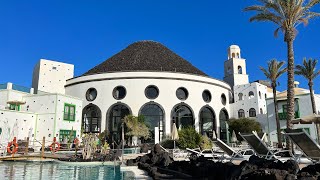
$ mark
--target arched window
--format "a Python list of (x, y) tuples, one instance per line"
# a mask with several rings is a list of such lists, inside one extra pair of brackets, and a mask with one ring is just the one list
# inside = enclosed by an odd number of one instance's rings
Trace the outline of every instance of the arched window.
[(227, 143), (227, 121), (229, 118), (228, 112), (224, 109), (222, 109), (219, 114), (219, 120), (220, 126), (219, 135), (218, 137), (223, 141)]
[(261, 92), (259, 90), (259, 98), (262, 99)]
[(240, 58), (240, 54), (238, 52), (237, 54), (237, 58)]
[(243, 94), (241, 93), (238, 94), (239, 100), (240, 101), (244, 100), (243, 99)]
[(238, 74), (242, 74), (242, 67), (240, 66), (238, 66)]
[(159, 129), (159, 136), (157, 136), (159, 141), (162, 139), (164, 132), (164, 113), (161, 107), (158, 105), (154, 103), (149, 103), (145, 105), (144, 105), (140, 111), (139, 115), (141, 115), (144, 117), (145, 121), (145, 122), (149, 128), (149, 130), (151, 133), (151, 138), (147, 141), (151, 142), (154, 142), (155, 138), (155, 127), (158, 127)]
[(267, 94), (265, 94), (265, 99), (267, 99)]
[(179, 104), (174, 107), (172, 111), (172, 119), (176, 124), (177, 128), (180, 129), (184, 127), (190, 126), (194, 127), (194, 119), (193, 114), (191, 110), (188, 106), (181, 104)]
[(118, 143), (121, 141), (121, 129), (122, 119), (126, 116), (131, 114), (131, 113), (128, 107), (124, 104), (118, 103), (120, 104), (113, 105), (109, 110), (109, 117), (107, 114), (108, 120), (108, 130), (110, 134), (112, 142), (114, 141)]
[(200, 130), (201, 134), (205, 134), (209, 137), (212, 137), (212, 134), (213, 130), (216, 130), (215, 125), (215, 115), (213, 110), (209, 107), (203, 107), (200, 112)]
[(86, 133), (99, 133), (101, 130), (101, 111), (99, 107), (93, 104), (90, 104), (83, 108), (82, 115), (82, 124), (83, 132)]
[(253, 91), (250, 91), (248, 95), (249, 95), (249, 99), (250, 98), (254, 97), (254, 95)]
[(245, 116), (245, 111), (242, 109), (241, 108), (238, 112), (238, 118), (244, 118)]
[(256, 117), (256, 110), (254, 108), (250, 108), (249, 111), (249, 117)]
[(225, 94), (223, 92), (221, 95), (221, 103), (224, 105), (226, 105), (227, 100)]
[(260, 108), (260, 114), (263, 114), (263, 110), (264, 109)]
[(232, 58), (235, 58), (235, 53), (232, 53)]

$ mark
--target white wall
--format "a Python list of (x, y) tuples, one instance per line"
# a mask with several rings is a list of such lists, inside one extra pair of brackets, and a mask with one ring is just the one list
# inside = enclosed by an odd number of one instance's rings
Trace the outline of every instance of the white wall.
[[(228, 94), (230, 90), (230, 86), (224, 82), (207, 77), (180, 73), (156, 72), (123, 72), (121, 73), (111, 73), (91, 75), (78, 77), (67, 81), (66, 94), (85, 99), (85, 96), (88, 89), (94, 87), (98, 93), (96, 100), (92, 102), (84, 101), (83, 107), (90, 103), (97, 105), (101, 109), (102, 115), (102, 123), (101, 127), (102, 131), (106, 128), (106, 122), (108, 109), (113, 105), (118, 102), (124, 103), (128, 105), (132, 111), (132, 115), (138, 115), (140, 108), (146, 103), (151, 102), (155, 102), (161, 105), (164, 110), (165, 116), (165, 133), (168, 134), (171, 132), (171, 112), (173, 107), (178, 104), (183, 102), (190, 106), (194, 112), (195, 124), (196, 129), (199, 130), (199, 111), (203, 106), (208, 105), (214, 110), (216, 117), (216, 123), (219, 127), (219, 111), (224, 108), (228, 111), (230, 117), (230, 112)], [(158, 87), (159, 91), (159, 96), (154, 100), (149, 100), (145, 95), (145, 88), (150, 85), (154, 85)], [(121, 100), (116, 100), (112, 95), (113, 89), (120, 85), (126, 87), (127, 94), (125, 98)], [(188, 99), (184, 101), (180, 101), (176, 96), (176, 90), (180, 87), (185, 87), (189, 93)], [(210, 90), (212, 97), (212, 101), (209, 103), (204, 102), (202, 98), (202, 92), (205, 90)], [(228, 104), (224, 105), (221, 102), (221, 95), (223, 92), (226, 96)]]
[(42, 59), (41, 59), (39, 63), (35, 66), (33, 76), (33, 87), (35, 90), (35, 92), (42, 91), (52, 93), (57, 93), (64, 94), (65, 92), (64, 85), (66, 84), (66, 80), (72, 78), (74, 74), (74, 65), (53, 61)]
[[(60, 94), (43, 94), (41, 95), (31, 95), (25, 97), (26, 104), (22, 108), (23, 111), (36, 112), (37, 116), (35, 130), (36, 128), (36, 137), (39, 141), (44, 136), (50, 140), (52, 140), (55, 136), (59, 137), (60, 130), (72, 130), (72, 129), (76, 131), (77, 135), (80, 135), (81, 132), (82, 100), (77, 98)], [(72, 104), (76, 106), (76, 121), (66, 121), (63, 119), (64, 111), (64, 103)]]
[[(248, 84), (234, 86), (234, 97), (235, 101), (232, 105), (233, 109), (232, 117), (237, 118), (238, 118), (238, 111), (242, 108), (245, 112), (245, 117), (249, 117), (249, 109), (253, 107), (256, 111), (256, 115), (261, 114), (260, 112), (260, 108), (261, 108), (263, 112), (262, 114), (266, 114), (267, 112), (265, 96), (266, 93), (267, 95), (267, 88), (266, 86), (256, 82)], [(249, 93), (251, 90), (254, 94), (254, 96), (249, 97)], [(241, 93), (243, 94), (242, 99), (243, 100), (239, 100), (239, 94)], [(261, 96), (259, 96), (259, 91), (261, 94)]]
[(6, 146), (8, 142), (13, 140), (13, 137), (17, 137), (17, 139), (25, 139), (30, 135), (34, 134), (34, 127), (36, 118), (36, 114), (34, 113), (18, 111), (4, 110), (0, 110), (0, 128), (2, 128), (2, 133), (0, 136), (0, 143), (2, 147), (0, 147), (1, 151)]

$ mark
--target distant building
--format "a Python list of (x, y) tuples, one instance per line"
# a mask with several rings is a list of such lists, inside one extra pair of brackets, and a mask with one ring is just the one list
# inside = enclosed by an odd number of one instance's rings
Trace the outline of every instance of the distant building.
[[(310, 90), (306, 89), (299, 88), (296, 81), (296, 87), (294, 88), (295, 96), (295, 118), (307, 116), (313, 114), (310, 96)], [(276, 125), (274, 108), (273, 97), (271, 97), (266, 99), (267, 105), (267, 116), (263, 118), (258, 119), (258, 120), (264, 128), (266, 132), (270, 132), (270, 138), (271, 142), (275, 143), (277, 142)], [(278, 116), (279, 116), (281, 130), (286, 128), (287, 108), (287, 91), (282, 91), (284, 92), (277, 93)], [(313, 139), (317, 139), (316, 130), (314, 124), (297, 124), (293, 126), (296, 129), (304, 129)], [(319, 114), (320, 110), (320, 94), (315, 94), (315, 99), (317, 111)], [(283, 142), (285, 141), (285, 138), (282, 138)]]

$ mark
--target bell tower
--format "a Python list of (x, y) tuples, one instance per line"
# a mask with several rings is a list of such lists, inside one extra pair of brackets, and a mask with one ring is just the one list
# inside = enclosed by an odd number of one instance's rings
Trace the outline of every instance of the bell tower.
[(246, 64), (245, 59), (242, 59), (241, 56), (241, 51), (239, 46), (235, 45), (231, 45), (228, 49), (228, 61), (227, 59), (224, 63), (224, 81), (228, 83), (232, 88), (237, 85), (249, 84), (249, 78), (247, 74), (246, 73)]

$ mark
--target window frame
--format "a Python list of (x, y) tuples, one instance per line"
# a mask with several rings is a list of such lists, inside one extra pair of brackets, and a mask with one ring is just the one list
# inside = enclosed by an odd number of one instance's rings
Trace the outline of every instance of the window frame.
[[(149, 99), (156, 99), (159, 95), (160, 94), (159, 89), (157, 86), (153, 85), (150, 85), (146, 87), (145, 90), (145, 96)], [(148, 95), (149, 91), (151, 88), (154, 88), (157, 92), (156, 96), (152, 97)]]
[(254, 108), (250, 108), (249, 111), (249, 117), (256, 117), (257, 115), (256, 109)]
[[(127, 94), (127, 91), (125, 87), (121, 85), (117, 86), (113, 89), (112, 94), (113, 98), (117, 100), (121, 100), (125, 98)], [(124, 90), (124, 94), (123, 97), (120, 97), (120, 92), (118, 96), (117, 97), (116, 92), (119, 91), (121, 90), (119, 89)]]
[[(75, 121), (76, 113), (76, 105), (67, 103), (64, 103), (64, 108), (63, 119), (67, 121)], [(69, 118), (71, 117), (71, 112), (70, 110), (72, 106), (74, 110), (73, 111), (73, 119)], [(66, 114), (66, 107), (68, 108), (68, 112)], [(66, 117), (67, 114), (67, 119)]]
[[(238, 112), (238, 118), (245, 118), (245, 111), (243, 109), (239, 109)], [(240, 115), (244, 114), (243, 115), (243, 116)]]

